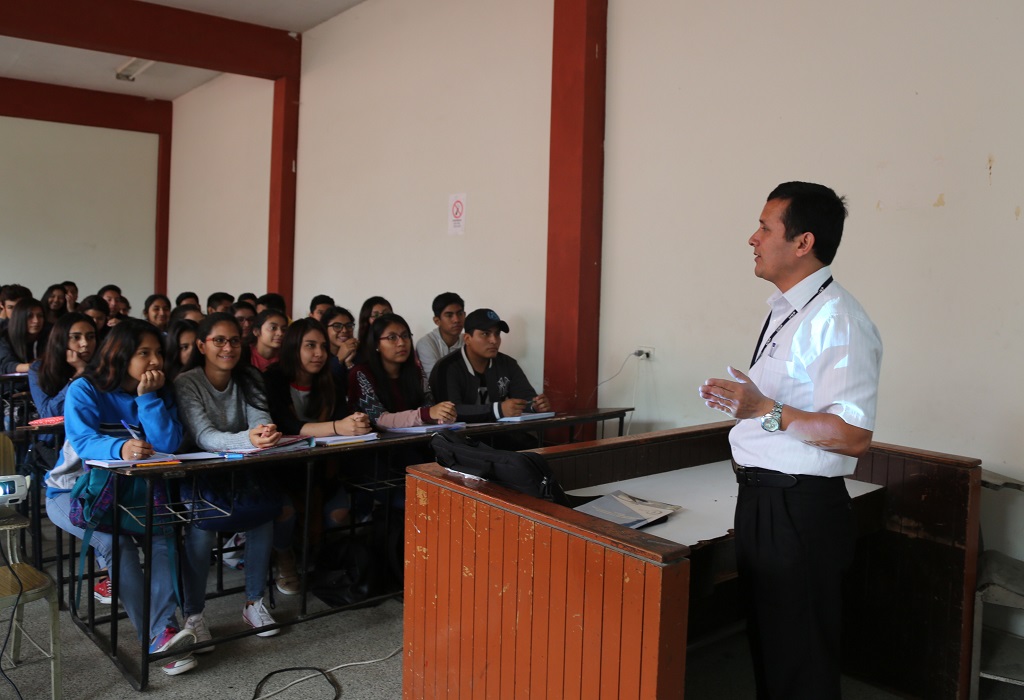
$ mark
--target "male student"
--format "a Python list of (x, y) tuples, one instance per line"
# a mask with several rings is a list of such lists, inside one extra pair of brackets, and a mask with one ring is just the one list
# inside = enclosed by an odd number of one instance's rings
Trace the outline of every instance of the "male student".
[(432, 308), (434, 314), (433, 321), (436, 327), (416, 343), (416, 352), (425, 374), (429, 377), (436, 362), (449, 354), (463, 347), (462, 331), (466, 315), (464, 309), (465, 305), (463, 299), (455, 292), (445, 292), (434, 298)]
[(215, 292), (208, 297), (207, 306), (207, 315), (220, 312), (230, 312), (230, 308), (234, 301), (234, 296), (226, 292)]
[(469, 422), (488, 422), (502, 418), (522, 415), (524, 411), (539, 412), (550, 411), (550, 404), (546, 396), (536, 392), (515, 360), (500, 352), (502, 332), (509, 332), (509, 326), (492, 309), (478, 309), (465, 316), (463, 346), (460, 351), (451, 353), (437, 362), (431, 374), (430, 383), (434, 401), (451, 401), (456, 404), (457, 420)]
[(186, 291), (181, 293), (176, 297), (175, 304), (176, 307), (188, 304), (193, 304), (199, 307), (199, 296), (194, 292)]
[(322, 322), (322, 314), (336, 305), (332, 297), (322, 294), (318, 294), (313, 297), (310, 303), (308, 316)]
[(853, 473), (858, 457), (869, 449), (874, 426), (882, 347), (879, 333), (858, 301), (833, 278), (830, 266), (839, 245), (847, 212), (844, 200), (826, 186), (792, 181), (778, 186), (767, 198), (758, 228), (748, 241), (754, 252), (754, 274), (777, 287), (768, 301), (771, 309), (756, 345), (748, 375), (729, 366), (730, 379), (710, 379), (698, 390), (707, 405), (739, 419), (730, 434), (734, 468), (739, 486), (735, 517), (736, 551), (741, 599), (748, 617), (747, 629), (754, 663), (758, 699), (837, 700), (840, 696), (841, 582), (853, 558), (855, 529), (844, 477)]

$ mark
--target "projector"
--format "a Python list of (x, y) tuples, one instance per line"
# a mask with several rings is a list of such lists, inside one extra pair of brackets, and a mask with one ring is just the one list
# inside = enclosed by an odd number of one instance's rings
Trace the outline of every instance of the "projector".
[(0, 506), (7, 506), (20, 504), (25, 500), (28, 489), (27, 480), (25, 476), (21, 475), (0, 476)]

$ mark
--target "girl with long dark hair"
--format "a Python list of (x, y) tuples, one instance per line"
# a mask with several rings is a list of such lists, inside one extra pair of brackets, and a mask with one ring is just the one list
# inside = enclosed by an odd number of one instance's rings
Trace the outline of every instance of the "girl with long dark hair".
[(71, 381), (83, 374), (97, 347), (97, 332), (93, 321), (82, 313), (68, 312), (58, 319), (50, 332), (45, 350), (41, 358), (32, 363), (29, 370), (29, 385), (34, 404), (41, 417), (63, 416), (65, 400)]
[(0, 374), (23, 373), (28, 371), (32, 362), (40, 356), (45, 346), (48, 329), (45, 323), (45, 309), (40, 301), (30, 298), (22, 298), (14, 307), (5, 330), (0, 336)]
[[(81, 539), (86, 533), (70, 521), (70, 491), (86, 471), (85, 460), (136, 460), (149, 458), (156, 452), (172, 453), (178, 449), (183, 433), (171, 393), (165, 385), (160, 331), (146, 321), (128, 320), (113, 328), (81, 376), (70, 384), (64, 406), (66, 440), (56, 466), (46, 474), (47, 497), (46, 512), (52, 523)], [(175, 588), (169, 537), (153, 537), (151, 558), (147, 563), (151, 570), (149, 621), (151, 653), (185, 649), (196, 642), (193, 632), (178, 629)], [(137, 543), (129, 536), (119, 537), (120, 568), (117, 573), (122, 603), (137, 631), (142, 627), (144, 580)], [(112, 560), (113, 536), (95, 530), (90, 541), (100, 565), (105, 568)], [(181, 657), (161, 660), (162, 670), (170, 676), (186, 672), (197, 665), (190, 651)], [(122, 421), (130, 426), (138, 438), (122, 425)]]
[(169, 324), (164, 342), (165, 374), (169, 382), (173, 382), (176, 377), (189, 366), (192, 354), (195, 350), (195, 343), (198, 324), (194, 321), (187, 319), (178, 319)]

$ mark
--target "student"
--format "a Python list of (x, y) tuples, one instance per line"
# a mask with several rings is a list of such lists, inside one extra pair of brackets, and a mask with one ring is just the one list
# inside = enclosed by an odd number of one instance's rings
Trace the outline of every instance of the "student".
[(336, 383), (339, 387), (347, 387), (347, 379), (349, 370), (354, 366), (359, 345), (354, 336), (355, 323), (352, 314), (346, 309), (342, 307), (333, 307), (324, 313), (323, 320), (330, 346), (330, 355), (329, 366)]
[[(113, 328), (82, 376), (73, 381), (66, 395), (64, 410), (66, 438), (57, 466), (46, 474), (47, 497), (46, 512), (51, 521), (64, 530), (82, 539), (85, 532), (70, 522), (70, 491), (84, 472), (86, 459), (143, 459), (157, 452), (175, 452), (182, 440), (182, 427), (162, 370), (161, 333), (145, 321), (129, 320)], [(184, 649), (195, 643), (195, 634), (188, 630), (178, 630), (174, 576), (170, 560), (170, 538), (154, 537), (148, 566), (151, 570), (149, 621), (151, 653)], [(120, 556), (119, 580), (122, 602), (136, 630), (142, 627), (144, 581), (139, 551), (132, 536), (121, 536), (119, 540)], [(112, 562), (112, 535), (96, 530), (92, 535), (91, 544), (102, 568)], [(197, 662), (190, 652), (180, 657), (160, 660), (162, 670), (169, 675), (177, 675), (196, 668)], [(143, 435), (141, 439), (134, 438), (121, 425), (122, 419)]]
[(144, 318), (162, 331), (166, 331), (169, 323), (171, 307), (169, 298), (161, 294), (153, 294), (146, 298), (144, 305)]
[(492, 309), (478, 309), (466, 316), (464, 327), (464, 346), (461, 352), (452, 353), (441, 359), (435, 366), (430, 379), (430, 384), (436, 398), (455, 402), (459, 420), (469, 422), (489, 422), (508, 416), (518, 416), (526, 412), (543, 412), (551, 410), (547, 396), (536, 392), (515, 360), (500, 352), (502, 332), (509, 332), (509, 327)]
[(350, 407), (368, 415), (374, 425), (384, 429), (436, 423), (440, 424), (454, 422), (456, 417), (455, 405), (448, 401), (434, 404), (421, 369), (415, 360), (411, 333), (408, 325), (402, 317), (394, 314), (384, 314), (376, 319), (370, 327), (365, 363), (356, 365), (350, 373), (348, 391)]
[[(242, 347), (240, 326), (229, 313), (215, 313), (208, 316), (199, 326), (190, 369), (176, 377), (175, 386), (189, 443), (194, 443), (200, 450), (211, 451), (273, 446), (282, 438), (269, 414), (260, 376), (252, 368), (241, 362)], [(216, 533), (190, 525), (186, 530), (186, 554), (184, 568), (184, 608), (187, 629), (193, 630), (199, 643), (212, 639), (204, 617), (206, 584)], [(257, 629), (275, 623), (262, 601), (268, 576), (273, 530), (273, 520), (246, 531), (245, 556), (245, 603), (242, 616), (247, 625)], [(278, 634), (278, 628), (259, 632), (256, 636), (267, 637)], [(212, 651), (213, 647), (205, 647), (201, 652)]]
[(199, 296), (194, 292), (186, 291), (177, 295), (175, 302), (175, 307), (179, 307), (186, 304), (193, 304), (198, 307), (199, 305)]
[(207, 304), (207, 315), (219, 312), (228, 312), (231, 306), (234, 302), (234, 296), (226, 292), (215, 292), (208, 297)]
[[(328, 363), (330, 352), (325, 330), (315, 318), (298, 319), (288, 327), (282, 346), (280, 362), (270, 367), (264, 375), (269, 405), (274, 422), (284, 434), (323, 437), (338, 435), (355, 436), (370, 432), (369, 417), (362, 413), (349, 414), (345, 397), (345, 385), (335, 385)], [(279, 591), (288, 595), (298, 594), (300, 590), (292, 546), (293, 518), (279, 518), (274, 540), (275, 580)], [(328, 526), (341, 525), (348, 512), (351, 503), (346, 487), (328, 476), (316, 488), (317, 493), (329, 492), (333, 494), (324, 504), (324, 517)]]
[(42, 299), (45, 306), (46, 321), (48, 325), (53, 325), (62, 315), (68, 311), (66, 293), (62, 284), (55, 284), (48, 287)]
[(260, 372), (264, 372), (270, 366), (278, 361), (281, 347), (288, 324), (288, 320), (284, 313), (276, 309), (268, 308), (260, 312), (254, 319), (252, 332), (256, 340), (251, 347), (251, 362)]
[(323, 313), (336, 305), (334, 299), (327, 295), (318, 294), (311, 300), (309, 308), (309, 317), (322, 321)]
[(3, 323), (0, 323), (0, 331), (4, 330), (11, 317), (15, 305), (23, 298), (32, 298), (31, 291), (22, 285), (14, 284), (4, 286), (0, 292), (0, 306), (3, 310)]
[(103, 299), (96, 295), (90, 295), (83, 299), (78, 305), (77, 310), (92, 319), (96, 325), (98, 334), (98, 342), (102, 343), (108, 332), (107, 320), (109, 315), (109, 306)]
[(111, 319), (118, 317), (118, 309), (117, 305), (119, 297), (123, 294), (119, 286), (113, 284), (109, 284), (104, 286), (97, 292), (97, 296), (104, 300), (108, 306), (108, 324)]
[(77, 310), (77, 303), (79, 291), (78, 286), (75, 282), (68, 280), (61, 283), (65, 290), (66, 302), (67, 311), (73, 311)]
[(418, 341), (416, 345), (417, 354), (425, 374), (429, 377), (436, 362), (448, 354), (462, 348), (463, 344), (462, 332), (465, 318), (464, 301), (457, 293), (446, 292), (435, 297), (432, 304), (433, 318), (436, 328)]
[(255, 310), (256, 303), (258, 297), (254, 293), (250, 292), (245, 292), (237, 296), (236, 303), (240, 302), (244, 302), (250, 304)]
[(164, 344), (165, 370), (167, 381), (173, 383), (174, 379), (190, 364), (192, 354), (195, 348), (196, 335), (198, 324), (188, 319), (178, 319), (169, 324)]
[(382, 315), (393, 313), (392, 306), (387, 300), (380, 296), (373, 296), (364, 301), (359, 313), (357, 338), (360, 350), (356, 358), (357, 363), (365, 362), (365, 358), (362, 357), (361, 349), (366, 347), (368, 338), (373, 322)]
[(97, 347), (97, 331), (93, 321), (82, 313), (68, 312), (56, 322), (50, 332), (45, 351), (41, 357), (31, 364), (29, 371), (29, 386), (35, 406), (41, 417), (63, 416), (65, 399), (71, 381), (83, 374)]
[(256, 313), (260, 313), (265, 310), (270, 309), (276, 310), (283, 314), (287, 315), (286, 302), (282, 295), (275, 293), (267, 293), (257, 298), (255, 303)]
[(122, 295), (117, 298), (117, 306), (118, 316), (122, 319), (129, 318), (131, 313), (131, 306), (129, 300), (124, 296)]
[(257, 313), (253, 305), (244, 301), (237, 301), (231, 308), (231, 313), (239, 323), (242, 331), (243, 344), (248, 345), (254, 341), (254, 337), (252, 333), (254, 320)]
[(45, 347), (48, 330), (45, 325), (45, 311), (42, 303), (32, 298), (23, 298), (16, 303), (10, 314), (6, 328), (0, 335), (0, 374), (19, 373), (27, 372), (31, 364), (42, 352)]
[(196, 304), (183, 304), (176, 307), (170, 314), (169, 321), (172, 322), (182, 319), (187, 319), (199, 324), (205, 317), (200, 307)]

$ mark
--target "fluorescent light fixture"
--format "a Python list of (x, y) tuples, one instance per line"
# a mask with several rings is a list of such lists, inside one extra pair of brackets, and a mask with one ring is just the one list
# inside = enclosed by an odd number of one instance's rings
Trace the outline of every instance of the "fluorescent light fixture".
[(148, 61), (133, 57), (116, 69), (115, 74), (116, 79), (124, 81), (134, 82), (137, 77), (156, 63), (151, 60)]

